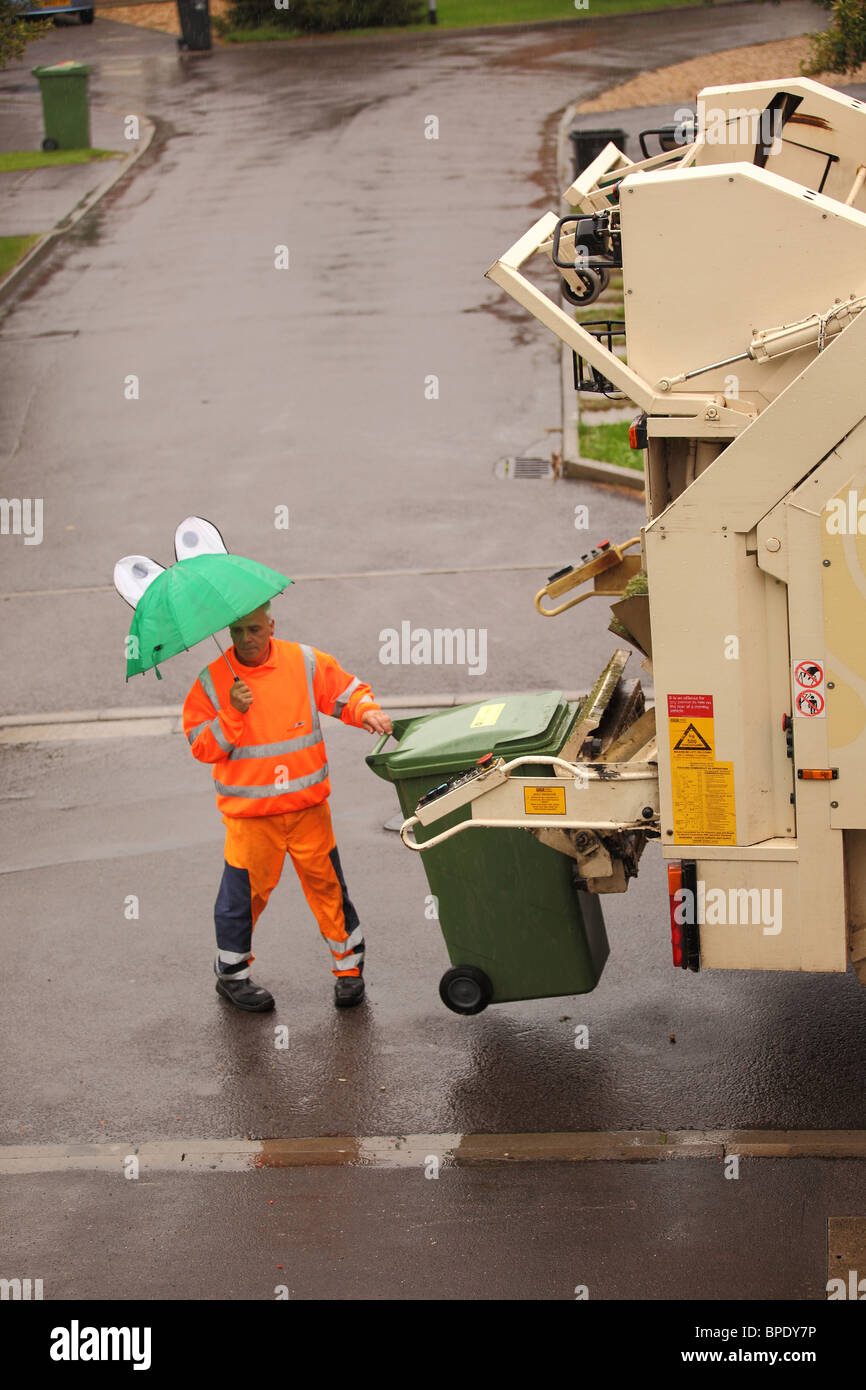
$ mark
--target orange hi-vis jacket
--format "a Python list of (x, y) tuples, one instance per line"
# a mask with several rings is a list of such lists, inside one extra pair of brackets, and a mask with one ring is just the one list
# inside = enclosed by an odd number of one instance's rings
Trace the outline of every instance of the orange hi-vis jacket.
[(258, 666), (244, 666), (233, 651), (235, 669), (253, 694), (253, 703), (244, 715), (231, 705), (229, 696), (234, 680), (224, 660), (220, 656), (201, 672), (186, 699), (183, 710), (183, 726), (195, 758), (212, 765), (219, 810), (227, 817), (269, 816), (305, 809), (325, 801), (330, 794), (329, 768), (318, 712), (336, 717), (357, 727), (365, 710), (379, 708), (369, 686), (344, 671), (333, 656), (305, 645), (272, 638), (268, 658)]

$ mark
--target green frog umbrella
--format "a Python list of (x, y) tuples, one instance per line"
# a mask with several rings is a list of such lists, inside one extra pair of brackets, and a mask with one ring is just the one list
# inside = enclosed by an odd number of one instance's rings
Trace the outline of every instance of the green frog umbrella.
[[(158, 663), (188, 649), (220, 630), (267, 602), (293, 582), (287, 576), (247, 558), (228, 554), (217, 528), (201, 518), (190, 517), (178, 526), (175, 539), (177, 561), (165, 569), (143, 555), (126, 556), (115, 566), (114, 581), (118, 592), (135, 610), (127, 640), (127, 678), (153, 668), (161, 680)], [(238, 678), (217, 641), (220, 650), (234, 678)]]

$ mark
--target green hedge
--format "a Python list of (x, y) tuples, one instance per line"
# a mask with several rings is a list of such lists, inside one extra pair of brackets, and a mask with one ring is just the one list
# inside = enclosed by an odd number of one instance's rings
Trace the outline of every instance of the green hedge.
[(811, 46), (808, 57), (800, 63), (801, 72), (808, 76), (825, 72), (853, 74), (866, 60), (866, 9), (862, 0), (817, 0), (824, 8), (833, 11), (829, 27), (824, 32), (811, 35)]
[(427, 0), (289, 0), (288, 8), (277, 8), (274, 0), (235, 0), (228, 15), (231, 27), (246, 28), (268, 25), (282, 25), (289, 29), (310, 32), (332, 32), (336, 30), (384, 26), (397, 26), (423, 22), (427, 14)]

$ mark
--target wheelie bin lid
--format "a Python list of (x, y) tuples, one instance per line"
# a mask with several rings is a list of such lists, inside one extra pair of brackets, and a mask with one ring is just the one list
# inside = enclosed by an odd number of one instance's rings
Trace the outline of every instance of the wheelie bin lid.
[(32, 74), (38, 77), (52, 77), (89, 76), (93, 71), (92, 67), (74, 60), (67, 60), (61, 63), (38, 66), (31, 70)]
[(537, 693), (502, 696), (418, 717), (394, 721), (394, 734), (399, 743), (387, 750), (387, 738), (383, 738), (374, 752), (366, 757), (367, 765), (382, 778), (394, 782), (421, 775), (450, 773), (468, 769), (482, 756), (490, 752), (516, 756), (525, 752), (548, 752), (551, 739), (559, 732), (554, 753), (560, 745), (562, 717), (569, 704), (560, 690)]

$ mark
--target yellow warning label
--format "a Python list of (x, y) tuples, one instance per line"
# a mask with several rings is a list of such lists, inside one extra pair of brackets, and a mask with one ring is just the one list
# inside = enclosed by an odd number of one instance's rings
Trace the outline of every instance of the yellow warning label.
[(688, 755), (688, 760), (692, 760), (696, 757), (712, 761), (714, 752), (713, 718), (695, 717), (675, 717), (669, 719), (672, 761), (681, 761), (684, 755)]
[(703, 717), (671, 717), (669, 723), (674, 840), (679, 844), (736, 845), (736, 819), (733, 762), (715, 762), (714, 719)]
[(495, 725), (505, 707), (505, 702), (501, 703), (484, 705), (480, 707), (472, 721), (470, 727), (490, 726)]
[(551, 815), (566, 814), (566, 796), (564, 787), (554, 787), (524, 787), (524, 805), (526, 814), (541, 815)]

